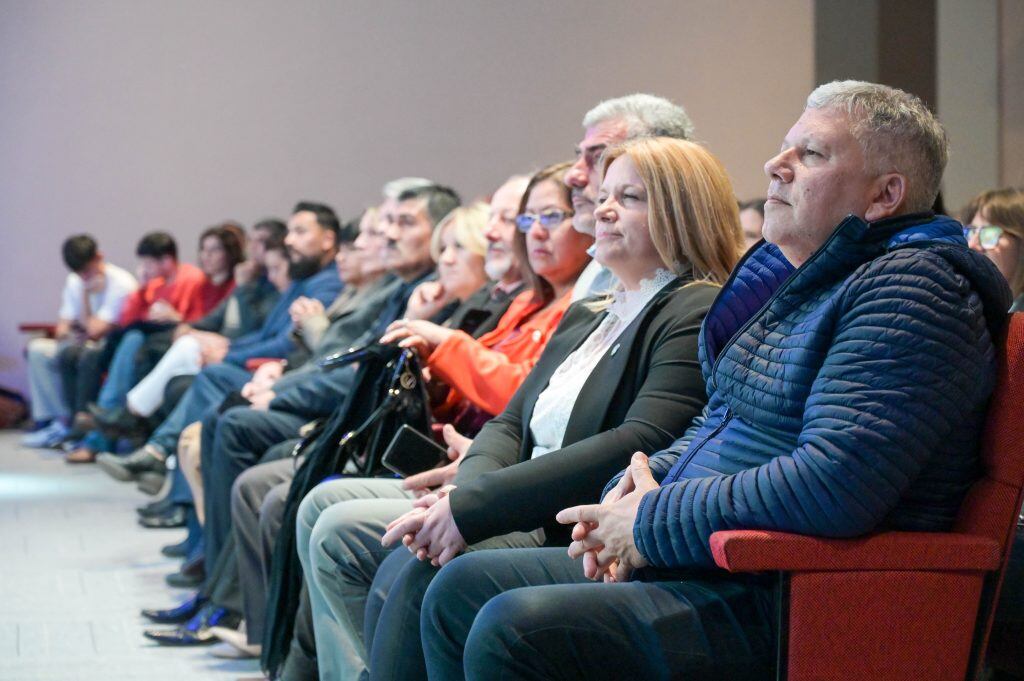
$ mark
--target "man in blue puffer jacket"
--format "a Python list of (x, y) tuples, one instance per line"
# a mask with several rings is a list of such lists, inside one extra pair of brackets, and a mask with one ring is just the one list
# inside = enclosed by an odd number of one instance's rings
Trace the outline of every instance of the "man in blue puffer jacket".
[(582, 568), (559, 549), (483, 551), (466, 554), (443, 568), (425, 597), (421, 630), (431, 678), (606, 678), (769, 679), (773, 647), (772, 586), (759, 576), (729, 575), (714, 569), (708, 541), (714, 531), (740, 528), (778, 530), (828, 537), (851, 537), (882, 528), (938, 532), (950, 527), (964, 494), (977, 475), (979, 436), (995, 373), (994, 339), (1004, 322), (1011, 295), (995, 267), (968, 249), (960, 223), (930, 213), (948, 155), (942, 126), (916, 97), (887, 86), (848, 81), (818, 87), (765, 172), (770, 178), (762, 243), (747, 254), (715, 301), (702, 327), (700, 352), (710, 403), (679, 442), (648, 459), (638, 452), (629, 469), (609, 484), (601, 504), (562, 510), (559, 521), (575, 524), (569, 555), (583, 558)]

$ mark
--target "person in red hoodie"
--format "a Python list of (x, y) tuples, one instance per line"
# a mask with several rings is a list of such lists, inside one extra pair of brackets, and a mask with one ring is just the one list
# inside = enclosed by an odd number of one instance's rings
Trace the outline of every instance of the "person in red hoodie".
[[(98, 407), (110, 409), (121, 405), (128, 390), (133, 386), (140, 373), (139, 361), (154, 363), (168, 346), (171, 333), (178, 323), (195, 321), (214, 308), (234, 289), (233, 268), (242, 258), (243, 246), (237, 229), (230, 222), (205, 229), (200, 238), (199, 260), (202, 268), (179, 262), (176, 242), (169, 234), (161, 232), (148, 233), (140, 241), (135, 252), (139, 260), (137, 275), (142, 285), (125, 301), (120, 320), (121, 328), (109, 338), (99, 364), (100, 371), (108, 369), (106, 381), (98, 398)], [(71, 463), (91, 462), (95, 449), (111, 444), (94, 430), (68, 458)], [(76, 418), (77, 423), (91, 430), (90, 418), (84, 414)], [(91, 380), (99, 380), (98, 374)]]
[[(144, 235), (135, 250), (140, 263), (136, 274), (142, 286), (126, 300), (119, 323), (124, 327), (144, 321), (170, 323), (197, 320), (216, 305), (215, 296), (202, 295), (209, 279), (200, 268), (178, 260), (177, 244), (172, 236), (164, 232), (154, 232)], [(227, 274), (233, 289), (233, 280), (228, 269)]]

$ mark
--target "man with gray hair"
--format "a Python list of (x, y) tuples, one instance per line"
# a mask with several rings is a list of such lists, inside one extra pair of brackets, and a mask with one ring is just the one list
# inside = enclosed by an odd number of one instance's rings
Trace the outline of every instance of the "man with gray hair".
[(770, 577), (717, 572), (709, 544), (712, 532), (737, 529), (775, 530), (821, 537), (853, 537), (879, 530), (948, 531), (976, 474), (979, 437), (995, 375), (994, 341), (1005, 322), (1010, 296), (1005, 282), (988, 260), (968, 248), (959, 222), (929, 212), (947, 157), (946, 133), (917, 97), (885, 85), (846, 81), (820, 86), (764, 171), (770, 179), (762, 244), (747, 256), (717, 298), (702, 326), (700, 359), (709, 393), (709, 404), (678, 442), (649, 458), (637, 452), (628, 469), (607, 484), (601, 504), (564, 509), (556, 518), (574, 526), (569, 555), (557, 548), (467, 553), (445, 566), (431, 586), (421, 611), (429, 677), (501, 678), (607, 678), (626, 669), (632, 678), (772, 679), (774, 586)]
[[(603, 101), (586, 113), (583, 119), (584, 137), (576, 148), (576, 161), (565, 175), (565, 183), (572, 189), (573, 225), (577, 231), (593, 236), (595, 232), (594, 214), (597, 192), (600, 182), (599, 161), (605, 149), (628, 140), (644, 137), (664, 136), (687, 140), (693, 137), (693, 124), (684, 109), (666, 99), (648, 94), (633, 94)], [(579, 277), (573, 293), (574, 300), (611, 289), (615, 283), (614, 276), (596, 261), (592, 261)]]

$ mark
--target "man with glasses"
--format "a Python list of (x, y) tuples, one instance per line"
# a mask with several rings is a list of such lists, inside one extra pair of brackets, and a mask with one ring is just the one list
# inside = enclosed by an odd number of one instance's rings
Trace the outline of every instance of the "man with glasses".
[[(572, 189), (573, 225), (578, 232), (595, 236), (595, 221), (594, 214), (597, 192), (601, 180), (599, 162), (605, 148), (636, 138), (661, 136), (689, 140), (693, 134), (693, 123), (683, 108), (663, 98), (648, 94), (635, 94), (603, 101), (588, 112), (583, 119), (584, 137), (576, 147), (576, 161), (565, 176), (565, 183)], [(573, 301), (610, 290), (615, 284), (615, 277), (594, 259), (578, 278), (573, 293)]]

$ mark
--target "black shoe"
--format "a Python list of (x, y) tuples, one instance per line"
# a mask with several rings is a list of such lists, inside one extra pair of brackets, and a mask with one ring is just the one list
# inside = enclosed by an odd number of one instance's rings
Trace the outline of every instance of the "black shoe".
[(138, 515), (143, 518), (163, 515), (172, 510), (175, 504), (169, 498), (165, 498), (152, 502), (136, 508)]
[(151, 529), (164, 529), (185, 527), (187, 512), (185, 506), (176, 503), (169, 512), (159, 515), (139, 518), (139, 524), (143, 527)]
[(113, 438), (136, 435), (147, 432), (148, 425), (146, 420), (130, 412), (127, 408), (119, 407), (108, 409), (103, 408), (94, 403), (90, 403), (87, 408), (97, 427), (105, 436)]
[(179, 605), (173, 608), (167, 609), (145, 609), (140, 612), (143, 616), (158, 624), (178, 624), (185, 623), (197, 614), (201, 608), (208, 600), (197, 593)]
[(184, 558), (187, 556), (190, 549), (188, 537), (187, 537), (179, 543), (166, 545), (161, 548), (161, 553), (165, 556), (173, 558)]
[(167, 575), (165, 578), (166, 583), (172, 587), (187, 588), (194, 588), (200, 586), (205, 578), (205, 557), (201, 555), (191, 560), (185, 562), (177, 572)]
[(150, 496), (155, 496), (162, 490), (166, 479), (166, 474), (153, 472), (145, 472), (140, 474), (137, 480), (137, 488), (142, 492)]
[(153, 473), (166, 474), (166, 465), (163, 459), (153, 452), (147, 445), (126, 456), (120, 456), (110, 453), (104, 453), (97, 455), (96, 462), (101, 469), (115, 479), (126, 482), (136, 480), (144, 473)]
[(207, 602), (186, 624), (173, 629), (165, 630), (144, 630), (144, 636), (162, 645), (173, 646), (196, 646), (213, 644), (219, 641), (208, 629), (215, 626), (236, 629), (240, 623), (240, 616)]

